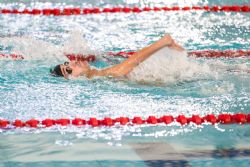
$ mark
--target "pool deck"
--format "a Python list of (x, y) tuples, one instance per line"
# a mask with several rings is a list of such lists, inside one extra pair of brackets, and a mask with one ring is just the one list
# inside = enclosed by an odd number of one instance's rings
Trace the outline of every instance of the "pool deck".
[(64, 164), (66, 163), (79, 164), (73, 166), (135, 166), (139, 167), (171, 166), (191, 166), (189, 163), (190, 160), (201, 159), (206, 160), (217, 158), (250, 158), (250, 148), (239, 149), (217, 150), (207, 146), (202, 149), (189, 150), (185, 149), (180, 145), (175, 145), (164, 142), (128, 142), (121, 145), (111, 146), (113, 145), (106, 141), (101, 142), (99, 141), (80, 138), (76, 139), (75, 137), (66, 137), (61, 134), (39, 133), (40, 134), (1, 135), (0, 148), (1, 151), (0, 156), (0, 166), (16, 166), (16, 164), (24, 164), (51, 163), (56, 162)]

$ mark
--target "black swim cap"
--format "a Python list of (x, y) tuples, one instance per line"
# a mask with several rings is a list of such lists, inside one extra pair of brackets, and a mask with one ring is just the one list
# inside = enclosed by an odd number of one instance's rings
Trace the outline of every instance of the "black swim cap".
[(56, 66), (53, 68), (55, 69), (51, 69), (50, 72), (52, 76), (59, 77), (63, 77), (62, 70), (61, 72), (60, 64)]

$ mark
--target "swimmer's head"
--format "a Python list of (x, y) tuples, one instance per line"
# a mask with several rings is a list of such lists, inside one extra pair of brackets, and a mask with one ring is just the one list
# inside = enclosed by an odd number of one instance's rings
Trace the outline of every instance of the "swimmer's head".
[(50, 69), (50, 72), (52, 76), (59, 77), (63, 77), (62, 71), (61, 70), (60, 65), (61, 64), (57, 65), (53, 68), (55, 69)]
[(64, 78), (68, 79), (70, 76), (75, 78), (80, 76), (85, 75), (89, 72), (90, 68), (90, 67), (87, 61), (74, 61), (70, 62), (65, 62), (64, 64), (60, 64), (54, 67), (55, 68), (50, 70), (52, 76), (60, 77), (64, 77)]

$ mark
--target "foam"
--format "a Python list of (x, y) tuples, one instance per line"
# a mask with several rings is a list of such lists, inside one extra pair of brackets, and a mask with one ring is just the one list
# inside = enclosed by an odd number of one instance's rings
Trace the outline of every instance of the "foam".
[(86, 41), (82, 38), (83, 34), (81, 31), (75, 30), (70, 32), (69, 31), (69, 36), (61, 45), (55, 44), (41, 40), (28, 36), (15, 36), (0, 38), (0, 44), (7, 48), (11, 48), (11, 50), (7, 50), (7, 52), (9, 52), (13, 54), (21, 55), (23, 56), (25, 60), (52, 60), (63, 61), (68, 60), (65, 55), (65, 53), (76, 54), (85, 54), (83, 55), (93, 54), (97, 55), (101, 53), (94, 52), (88, 45)]
[(247, 63), (235, 64), (227, 64), (221, 61), (217, 60), (213, 61), (207, 61), (207, 64), (210, 66), (211, 70), (216, 71), (220, 71), (237, 72), (250, 73), (250, 69)]
[(10, 47), (12, 48), (11, 51), (12, 54), (22, 55), (23, 56), (25, 60), (45, 59), (49, 58), (64, 59), (63, 53), (60, 48), (60, 47), (51, 43), (47, 42), (27, 36), (20, 36), (22, 37), (16, 36), (12, 36), (14, 37), (9, 37), (1, 38), (0, 41), (1, 45), (2, 45), (6, 47)]
[(147, 83), (158, 83), (173, 84), (182, 81), (187, 81), (194, 80), (207, 77), (213, 75), (208, 65), (204, 63), (204, 64), (199, 63), (191, 58), (187, 58), (187, 54), (185, 51), (181, 52), (167, 47), (165, 47), (160, 50), (156, 52), (150, 57), (134, 69), (128, 74), (128, 78), (133, 81)]
[(92, 55), (97, 55), (97, 57), (100, 53), (99, 51), (95, 51), (99, 49), (95, 48), (95, 50), (92, 50), (89, 46), (89, 44), (81, 37), (85, 34), (80, 30), (74, 30), (69, 33), (69, 37), (62, 45), (62, 49), (64, 53), (79, 54), (87, 55), (91, 54)]

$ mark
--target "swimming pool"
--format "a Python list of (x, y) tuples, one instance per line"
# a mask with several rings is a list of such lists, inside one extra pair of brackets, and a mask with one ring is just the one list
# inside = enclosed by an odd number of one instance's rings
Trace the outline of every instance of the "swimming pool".
[[(24, 55), (24, 60), (16, 61), (7, 59), (0, 61), (1, 72), (0, 77), (0, 118), (11, 120), (20, 119), (25, 121), (32, 118), (43, 119), (73, 118), (77, 117), (86, 118), (94, 117), (98, 118), (126, 116), (131, 118), (135, 116), (147, 117), (151, 115), (160, 116), (169, 114), (175, 116), (182, 114), (189, 116), (196, 114), (200, 115), (243, 112), (249, 114), (250, 106), (250, 90), (249, 85), (250, 75), (244, 72), (230, 72), (223, 70), (215, 70), (211, 72), (180, 76), (162, 85), (144, 85), (136, 82), (101, 78), (90, 80), (83, 78), (72, 80), (50, 77), (49, 70), (53, 66), (66, 60), (64, 53), (89, 53), (99, 55), (97, 61), (91, 64), (97, 67), (104, 67), (120, 62), (123, 58), (113, 58), (106, 55), (107, 52), (130, 51), (135, 51), (156, 40), (164, 34), (168, 33), (188, 50), (213, 50), (240, 49), (249, 50), (250, 34), (250, 20), (249, 13), (189, 11), (171, 11), (167, 12), (116, 13), (85, 15), (62, 16), (26, 15), (0, 15), (0, 53), (14, 53)], [(119, 166), (249, 166), (249, 125), (199, 125), (191, 124), (186, 126), (172, 125), (146, 125), (103, 127), (94, 127), (86, 126), (78, 128), (73, 126), (62, 127), (56, 126), (41, 129), (23, 128), (0, 129), (1, 134), (1, 166), (8, 166)], [(86, 7), (139, 6), (139, 7), (150, 6), (234, 5), (235, 1), (208, 1), (200, 2), (193, 0), (187, 1), (108, 1), (56, 1), (50, 2), (43, 0), (39, 1), (4, 1), (0, 3), (0, 8), (17, 8), (21, 10), (25, 8)], [(203, 66), (216, 65), (220, 67), (227, 65), (244, 69), (248, 68), (250, 64), (249, 58), (220, 58), (216, 59), (198, 58), (190, 58), (192, 62), (197, 62)], [(237, 1), (238, 5), (249, 5), (248, 0)]]

